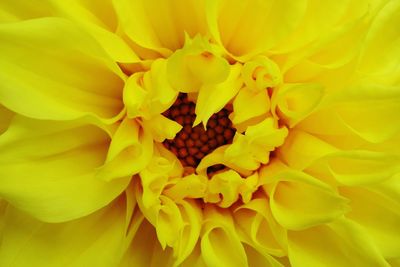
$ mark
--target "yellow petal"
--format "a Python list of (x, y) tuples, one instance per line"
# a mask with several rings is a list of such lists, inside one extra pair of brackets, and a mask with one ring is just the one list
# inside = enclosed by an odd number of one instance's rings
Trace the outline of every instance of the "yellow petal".
[(203, 259), (207, 266), (219, 266), (242, 267), (248, 266), (247, 255), (246, 257), (245, 251), (235, 231), (231, 216), (228, 212), (223, 212), (223, 210), (217, 210), (211, 207), (205, 211), (205, 220), (201, 237), (201, 250)]
[(4, 220), (6, 225), (3, 230), (2, 243), (0, 247), (0, 266), (18, 266), (22, 267), (39, 266), (47, 267), (60, 266), (91, 266), (93, 265), (107, 267), (117, 265), (121, 257), (121, 251), (124, 246), (125, 230), (125, 220), (126, 206), (123, 196), (106, 207), (88, 216), (68, 222), (54, 224), (41, 222), (9, 206), (6, 211)]
[(153, 149), (153, 140), (148, 130), (143, 130), (141, 126), (136, 121), (132, 119), (125, 118), (121, 123), (112, 139), (105, 164), (98, 169), (97, 176), (100, 179), (107, 180), (107, 181), (122, 177), (131, 176), (134, 174), (138, 173), (146, 167), (152, 157)]
[(236, 132), (232, 145), (228, 146), (224, 155), (225, 159), (232, 164), (248, 170), (256, 170), (261, 164), (266, 164), (269, 160), (269, 153), (282, 144), (287, 135), (288, 132), (286, 128), (278, 128), (273, 118), (267, 118), (266, 119), (257, 124), (248, 127), (244, 135)]
[(162, 115), (155, 115), (157, 116), (153, 116), (150, 120), (143, 120), (143, 125), (145, 129), (151, 131), (153, 137), (155, 141), (159, 142), (163, 142), (166, 139), (174, 139), (175, 135), (182, 129), (182, 126), (178, 123), (165, 117)]
[(237, 1), (207, 1), (207, 21), (209, 25), (211, 34), (218, 42), (224, 46), (227, 51), (243, 60), (250, 58), (254, 54), (265, 52), (291, 33), (299, 22), (306, 10), (307, 1), (297, 1), (294, 3), (291, 1), (248, 1), (244, 2), (239, 0)]
[(5, 0), (0, 2), (0, 20), (3, 24), (3, 22), (12, 22), (16, 21), (32, 19), (41, 17), (50, 16), (54, 11), (51, 4), (45, 0), (38, 3), (33, 3), (28, 0), (22, 0), (17, 3), (11, 0)]
[(179, 266), (192, 253), (198, 243), (198, 241), (202, 225), (202, 218), (201, 207), (196, 203), (192, 201), (178, 201), (178, 206), (182, 215), (184, 222), (184, 226), (181, 232), (177, 243), (174, 247), (174, 255), (175, 259), (174, 266)]
[(253, 248), (252, 247), (245, 244), (244, 245), (244, 246), (249, 263), (248, 267), (256, 267), (260, 266), (267, 267), (283, 267), (286, 266), (282, 264), (277, 260), (268, 254), (262, 254), (258, 252)]
[(337, 152), (326, 156), (326, 157), (316, 164), (327, 164), (329, 171), (338, 182), (345, 185), (365, 185), (377, 183), (391, 178), (400, 171), (400, 156), (370, 151), (348, 151), (346, 152)]
[(237, 64), (230, 66), (230, 71), (229, 75), (226, 80), (220, 83), (213, 85), (206, 85), (200, 88), (195, 110), (196, 114), (196, 119), (193, 125), (198, 125), (201, 121), (205, 126), (209, 118), (215, 113), (221, 110), (237, 93), (242, 86), (242, 81), (240, 77), (241, 65), (237, 63)]
[(308, 1), (307, 5), (307, 9), (303, 19), (299, 24), (297, 29), (287, 38), (280, 43), (277, 48), (273, 49), (273, 53), (285, 53), (293, 51), (325, 36), (330, 35), (333, 28), (343, 27), (346, 22), (353, 20), (359, 17), (360, 15), (365, 13), (368, 7), (367, 4), (368, 1), (355, 1), (343, 0), (322, 2), (312, 0), (314, 1)]
[(320, 181), (310, 176), (303, 173), (291, 171), (287, 171), (276, 175), (272, 174), (270, 180), (279, 180), (273, 187), (271, 194), (271, 207), (272, 213), (277, 221), (286, 229), (297, 230), (305, 229), (317, 225), (326, 223), (332, 221), (342, 215), (347, 211), (346, 200), (338, 195), (335, 191)]
[(129, 77), (126, 83), (124, 90), (123, 97), (125, 105), (127, 108), (127, 113), (129, 118), (134, 118), (140, 116), (149, 119), (153, 116), (158, 115), (168, 109), (175, 101), (178, 95), (178, 91), (174, 90), (168, 82), (167, 73), (167, 60), (159, 59), (152, 62), (150, 71), (144, 72), (136, 73)]
[(172, 251), (169, 247), (165, 250), (162, 250), (156, 235), (154, 227), (149, 223), (145, 219), (140, 225), (130, 245), (127, 249), (119, 265), (115, 266), (123, 267), (142, 266), (157, 267), (162, 266), (166, 266), (170, 267), (173, 263), (173, 256)]
[(54, 18), (45, 18), (34, 20), (0, 25), (0, 66), (3, 71), (0, 74), (0, 102), (9, 109), (29, 117), (42, 119), (67, 120), (89, 115), (100, 119), (112, 119), (121, 112), (123, 105), (121, 100), (123, 81), (121, 72), (117, 66), (91, 37), (66, 20)]
[(233, 216), (236, 224), (239, 229), (238, 233), (243, 241), (249, 244), (263, 255), (267, 255), (269, 254), (277, 256), (281, 256), (285, 255), (284, 249), (280, 243), (286, 238), (286, 230), (279, 226), (272, 216), (267, 199), (265, 198), (257, 198), (252, 200), (248, 203), (240, 206), (234, 210)]
[(251, 199), (252, 194), (257, 190), (258, 176), (257, 174), (244, 178), (243, 178), (236, 172), (232, 170), (227, 171), (221, 172), (213, 175), (208, 184), (207, 190), (205, 198), (204, 197), (205, 202), (210, 202), (214, 203), (217, 199), (218, 201), (217, 205), (223, 208), (226, 208), (230, 206), (238, 200), (240, 195), (243, 202), (246, 203)]
[(348, 220), (341, 219), (334, 223), (320, 226), (297, 232), (293, 231), (288, 233), (289, 243), (289, 251), (288, 253), (291, 265), (294, 267), (313, 266), (318, 267), (355, 266), (375, 266), (390, 267), (384, 259), (366, 233), (357, 225)]
[(154, 50), (159, 52), (163, 55), (168, 55), (173, 51), (183, 46), (186, 32), (192, 37), (199, 33), (205, 33), (204, 4), (202, 1), (194, 1), (192, 0), (183, 2), (171, 0), (163, 1), (132, 1), (124, 0), (122, 1), (113, 1), (117, 11), (118, 16), (122, 29), (133, 42), (142, 47)]
[(175, 202), (164, 196), (159, 197), (161, 201), (161, 205), (158, 211), (157, 218), (155, 224), (156, 231), (158, 239), (160, 242), (162, 248), (165, 249), (167, 245), (171, 247), (176, 243), (180, 233), (183, 227), (183, 219), (179, 209)]
[(175, 200), (175, 201), (180, 200), (186, 198), (201, 198), (205, 196), (205, 194), (208, 182), (208, 178), (206, 176), (193, 174), (180, 178), (176, 182), (176, 183), (164, 190), (163, 194)]
[(214, 165), (221, 164), (222, 164), (236, 171), (240, 174), (244, 176), (249, 176), (252, 172), (248, 169), (242, 167), (229, 160), (229, 156), (227, 159), (225, 156), (226, 151), (229, 146), (230, 145), (227, 145), (219, 147), (203, 158), (196, 169), (196, 173), (197, 173), (206, 177), (207, 177), (207, 168)]
[(66, 2), (55, 0), (51, 1), (53, 12), (62, 17), (65, 17), (76, 22), (87, 30), (101, 45), (114, 61), (123, 62), (137, 62), (141, 60), (138, 57), (123, 39), (115, 33), (117, 31), (118, 23), (116, 12), (110, 0), (98, 2), (75, 0)]
[(14, 115), (15, 114), (3, 106), (1, 104), (0, 106), (0, 136), (3, 132), (7, 131), (6, 130), (9, 126)]
[(378, 143), (386, 140), (400, 132), (400, 119), (397, 115), (400, 111), (400, 93), (399, 86), (387, 86), (371, 84), (362, 84), (343, 90), (332, 96), (331, 101), (337, 105), (334, 109), (342, 121), (355, 133), (367, 141), (374, 143)]
[[(291, 128), (297, 124), (300, 121), (306, 117), (317, 108), (320, 102), (323, 95), (323, 86), (318, 84), (285, 84), (284, 86), (279, 88), (275, 99), (273, 99), (272, 105), (272, 109), (279, 114), (288, 124)], [(274, 110), (277, 106), (278, 111)]]
[(249, 120), (256, 118), (269, 112), (270, 106), (270, 100), (267, 91), (263, 90), (259, 92), (254, 92), (248, 88), (244, 88), (239, 91), (233, 102), (233, 111), (231, 120), (234, 125), (240, 124)]
[(245, 63), (243, 67), (242, 73), (244, 82), (251, 90), (258, 91), (269, 88), (277, 87), (282, 81), (282, 75), (280, 72), (279, 66), (273, 61), (266, 57), (259, 56), (254, 59)]
[(126, 188), (131, 178), (125, 177), (109, 182), (102, 181), (95, 177), (96, 169), (104, 163), (109, 141), (107, 134), (95, 126), (85, 125), (78, 122), (54, 122), (33, 120), (21, 117), (15, 117), (11, 126), (0, 138), (1, 153), (0, 158), (0, 195), (16, 207), (23, 210), (44, 221), (56, 222), (69, 220), (86, 215), (106, 205)]
[(381, 193), (359, 188), (352, 188), (348, 187), (340, 189), (341, 194), (350, 200), (351, 211), (346, 216), (363, 226), (370, 236), (371, 236), (385, 258), (395, 258), (400, 257), (400, 245), (398, 241), (400, 238), (400, 231), (399, 227), (400, 223), (400, 212), (399, 197), (393, 200), (388, 197), (382, 191)]
[(208, 39), (200, 36), (197, 36), (190, 40), (188, 36), (183, 48), (176, 51), (168, 58), (167, 71), (169, 80), (171, 84), (177, 91), (188, 92), (197, 92), (202, 85), (207, 85), (220, 83), (226, 80), (229, 74), (230, 66), (226, 59), (222, 57), (218, 47), (210, 43)]
[(323, 157), (334, 152), (338, 151), (336, 148), (325, 142), (319, 139), (315, 136), (302, 131), (291, 130), (283, 145), (284, 146), (279, 147), (278, 152), (279, 158), (285, 162), (289, 166), (295, 169), (303, 170), (309, 166), (318, 159)]
[(398, 25), (400, 22), (400, 3), (397, 1), (388, 1), (386, 5), (383, 7), (375, 18), (370, 27), (365, 41), (360, 62), (360, 70), (363, 72), (377, 74), (388, 73), (394, 71), (399, 71), (399, 61), (398, 56), (400, 53), (400, 31), (398, 27), (393, 27), (393, 25)]

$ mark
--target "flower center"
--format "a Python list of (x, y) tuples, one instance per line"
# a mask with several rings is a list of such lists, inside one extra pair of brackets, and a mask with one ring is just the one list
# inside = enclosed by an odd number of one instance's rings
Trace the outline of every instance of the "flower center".
[(215, 149), (220, 146), (231, 143), (236, 130), (232, 126), (232, 124), (228, 116), (230, 113), (229, 107), (224, 108), (210, 118), (207, 124), (206, 131), (202, 125), (192, 126), (195, 120), (195, 104), (188, 99), (186, 94), (180, 94), (176, 102), (163, 115), (175, 121), (183, 126), (182, 130), (177, 134), (173, 140), (166, 140), (163, 142), (164, 146), (176, 155), (184, 166), (196, 168), (203, 157), (210, 153)]

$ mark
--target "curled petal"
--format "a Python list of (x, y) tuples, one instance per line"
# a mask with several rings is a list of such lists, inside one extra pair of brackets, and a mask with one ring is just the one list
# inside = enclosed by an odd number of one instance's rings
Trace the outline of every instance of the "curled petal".
[(218, 173), (214, 175), (209, 182), (205, 198), (205, 201), (208, 202), (208, 201), (213, 203), (217, 201), (217, 205), (223, 208), (226, 208), (230, 206), (238, 200), (239, 196), (241, 196), (244, 203), (249, 202), (253, 193), (257, 190), (258, 179), (258, 175), (254, 174), (248, 177), (243, 178), (236, 172), (232, 170), (229, 170), (224, 172)]
[(358, 185), (364, 185), (373, 184), (387, 180), (393, 177), (400, 171), (400, 158), (398, 155), (369, 151), (345, 151), (341, 152), (337, 152), (326, 156), (314, 165), (320, 164), (321, 166), (326, 165), (330, 174), (341, 184), (353, 186)]
[(340, 219), (333, 223), (316, 227), (301, 231), (292, 231), (288, 233), (289, 250), (288, 253), (291, 265), (294, 267), (302, 267), (305, 263), (311, 266), (325, 267), (344, 266), (375, 266), (390, 267), (384, 259), (365, 231), (359, 226), (350, 220)]
[[(123, 108), (121, 99), (124, 76), (117, 66), (91, 36), (77, 28), (76, 25), (64, 19), (56, 18), (42, 18), (23, 22), (2, 24), (0, 28), (0, 67), (2, 71), (0, 75), (0, 102), (9, 109), (25, 116), (39, 119), (62, 120), (69, 120), (87, 116), (109, 123), (117, 120)], [(29, 50), (25, 47), (29, 43)], [(76, 40), (80, 40), (77, 44)], [(20, 60), (21, 56), (24, 60)]]
[(205, 85), (200, 89), (197, 101), (195, 110), (196, 114), (196, 119), (193, 125), (197, 125), (201, 122), (206, 125), (209, 118), (215, 113), (221, 110), (224, 106), (228, 104), (231, 99), (237, 94), (243, 83), (240, 77), (241, 64), (237, 64), (230, 66), (230, 70), (229, 75), (226, 80), (220, 83), (216, 84), (209, 85)]
[(246, 88), (241, 89), (235, 98), (233, 102), (233, 112), (231, 116), (231, 120), (234, 125), (238, 128), (239, 125), (248, 121), (259, 117), (268, 113), (270, 109), (270, 100), (268, 94), (266, 90), (262, 90), (258, 92), (254, 92), (246, 87)]
[(252, 1), (225, 1), (207, 1), (207, 21), (210, 28), (210, 32), (214, 38), (219, 43), (232, 55), (243, 61), (252, 57), (253, 55), (264, 52), (278, 44), (281, 40), (289, 35), (295, 28), (305, 13), (307, 5), (307, 1), (296, 1), (296, 3), (288, 1), (260, 1), (256, 0)]
[(229, 64), (225, 59), (221, 57), (220, 53), (215, 45), (211, 45), (207, 39), (197, 35), (193, 40), (187, 38), (185, 45), (183, 48), (176, 51), (168, 58), (167, 69), (168, 78), (171, 84), (176, 90), (188, 93), (191, 92), (197, 92), (202, 85), (216, 84), (225, 81), (229, 74)]
[(171, 51), (175, 51), (183, 46), (185, 39), (185, 34), (189, 34), (192, 37), (199, 33), (206, 34), (204, 2), (191, 0), (183, 2), (171, 0), (163, 1), (162, 2), (153, 0), (149, 1), (135, 1), (123, 0), (121, 1), (113, 1), (121, 27), (121, 31), (125, 33), (131, 41), (135, 43), (134, 49), (142, 58), (146, 58), (147, 53), (143, 53), (143, 48), (150, 49), (157, 52), (162, 55), (167, 56), (171, 54)]
[(286, 230), (276, 223), (272, 216), (267, 199), (263, 198), (256, 198), (245, 204), (240, 206), (234, 210), (233, 216), (235, 221), (235, 223), (240, 230), (238, 232), (244, 242), (249, 244), (263, 255), (271, 254), (277, 256), (281, 256), (285, 255), (284, 247), (281, 245), (286, 245)]
[(268, 58), (263, 56), (259, 56), (252, 60), (245, 63), (242, 70), (242, 74), (244, 82), (249, 89), (256, 91), (264, 90), (264, 89), (276, 87), (281, 84), (282, 80), (282, 75), (280, 72), (279, 66), (273, 61)]
[(398, 56), (400, 52), (400, 31), (398, 27), (393, 27), (393, 25), (399, 25), (400, 3), (396, 1), (388, 1), (374, 19), (370, 27), (362, 50), (362, 54), (359, 67), (362, 72), (375, 74), (387, 74), (396, 70), (398, 78), (399, 68), (399, 61)]
[(134, 120), (125, 118), (121, 123), (112, 139), (105, 164), (98, 169), (97, 177), (100, 179), (109, 180), (115, 179), (120, 177), (131, 176), (139, 172), (145, 168), (150, 161), (153, 151), (153, 140), (148, 130), (143, 130), (139, 124)]
[(127, 114), (129, 118), (142, 117), (149, 119), (163, 112), (169, 108), (177, 98), (178, 92), (171, 87), (168, 81), (166, 71), (166, 60), (162, 59), (158, 59), (152, 63), (150, 71), (136, 73), (129, 77), (125, 85), (123, 96), (124, 103), (127, 109)]
[(202, 231), (201, 238), (201, 250), (203, 259), (207, 266), (226, 266), (239, 267), (248, 266), (247, 256), (234, 227), (230, 213), (210, 207), (204, 211), (205, 216), (205, 220)]
[(1, 155), (0, 160), (0, 196), (8, 201), (16, 207), (44, 221), (53, 222), (61, 222), (84, 216), (108, 204), (126, 188), (131, 178), (123, 175), (112, 181), (99, 180), (96, 176), (97, 168), (104, 164), (110, 139), (107, 134), (99, 128), (78, 121), (70, 122), (38, 121), (16, 116), (7, 131), (0, 136)]
[(205, 196), (206, 188), (207, 190), (208, 179), (206, 176), (193, 174), (177, 179), (176, 183), (164, 190), (163, 194), (175, 200), (180, 200), (186, 198), (201, 198)]
[(279, 128), (275, 126), (275, 122), (273, 118), (268, 118), (257, 124), (248, 127), (244, 135), (236, 132), (232, 145), (228, 146), (224, 154), (225, 160), (239, 167), (249, 170), (256, 170), (261, 164), (266, 164), (269, 160), (269, 153), (279, 146), (283, 143), (288, 133), (287, 128)]
[(368, 234), (374, 241), (385, 258), (400, 258), (400, 246), (398, 242), (400, 235), (400, 230), (398, 226), (400, 223), (400, 197), (392, 199), (388, 197), (386, 191), (380, 191), (375, 192), (363, 188), (345, 187), (340, 189), (341, 194), (350, 200), (351, 211), (346, 216), (364, 227)]
[(302, 170), (308, 167), (317, 160), (325, 156), (338, 151), (336, 148), (320, 139), (315, 136), (303, 131), (291, 130), (283, 146), (279, 147), (278, 152), (280, 159), (284, 161), (287, 165), (295, 169)]
[(143, 121), (143, 125), (146, 130), (150, 130), (155, 141), (159, 142), (163, 142), (166, 139), (173, 139), (178, 132), (182, 129), (182, 126), (178, 123), (167, 118), (162, 115), (155, 115), (149, 120), (145, 120)]
[(14, 113), (6, 108), (4, 106), (0, 105), (0, 136), (3, 132), (7, 131), (6, 130), (9, 126), (14, 115)]
[[(41, 222), (9, 206), (6, 211), (4, 219), (5, 221), (5, 226), (2, 230), (2, 245), (0, 249), (0, 265), (5, 266), (19, 266), (23, 267), (34, 266), (50, 267), (55, 266), (89, 266), (93, 264), (100, 267), (117, 266), (121, 258), (121, 250), (125, 245), (125, 234), (126, 226), (125, 222), (126, 209), (126, 205), (124, 197), (120, 197), (108, 206), (88, 216), (68, 222), (54, 224)], [(97, 252), (104, 250), (101, 254)]]
[(342, 215), (348, 210), (347, 201), (327, 185), (312, 177), (303, 173), (291, 171), (287, 171), (277, 174), (272, 174), (270, 180), (278, 180), (273, 186), (270, 193), (271, 200), (271, 209), (275, 219), (283, 226), (287, 229), (296, 230), (305, 229), (317, 225), (326, 223), (332, 221)]
[[(288, 124), (291, 128), (315, 110), (318, 106), (321, 100), (324, 93), (323, 90), (323, 86), (319, 84), (285, 84), (284, 86), (280, 87), (276, 96), (272, 101), (272, 111), (282, 115), (282, 117)], [(274, 110), (276, 106), (279, 110)]]

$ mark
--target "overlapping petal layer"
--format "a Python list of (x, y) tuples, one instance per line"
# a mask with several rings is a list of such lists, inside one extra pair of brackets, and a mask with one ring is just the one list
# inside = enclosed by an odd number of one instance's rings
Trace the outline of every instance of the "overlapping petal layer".
[[(0, 5), (0, 183), (0, 265), (23, 266), (208, 266), (381, 266), (398, 265), (399, 253), (400, 163), (399, 32), (400, 4), (396, 1), (294, 1), (128, 1), (46, 0), (36, 4), (5, 0)], [(205, 129), (211, 116), (226, 107), (236, 133), (234, 139), (203, 157), (196, 168), (189, 168), (161, 143), (166, 139), (173, 139), (183, 127), (164, 114), (183, 92), (195, 104), (194, 125), (202, 123)]]

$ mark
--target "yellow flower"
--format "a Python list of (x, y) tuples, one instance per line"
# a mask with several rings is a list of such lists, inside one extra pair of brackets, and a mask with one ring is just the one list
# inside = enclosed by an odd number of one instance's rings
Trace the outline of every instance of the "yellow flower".
[(309, 266), (400, 266), (400, 27), (400, 2), (395, 0), (314, 1), (224, 0), (153, 1), (143, 0), (70, 0), (18, 1), (2, 0), (0, 6), (0, 266), (105, 266), (206, 266), (210, 267)]

